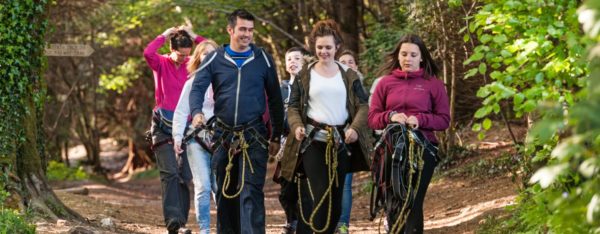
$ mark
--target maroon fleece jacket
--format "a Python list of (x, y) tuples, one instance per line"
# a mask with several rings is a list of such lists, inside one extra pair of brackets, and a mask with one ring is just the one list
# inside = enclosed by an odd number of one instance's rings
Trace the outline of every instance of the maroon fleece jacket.
[(408, 116), (415, 116), (418, 120), (419, 124), (419, 128), (428, 139), (434, 143), (438, 143), (433, 131), (441, 131), (447, 129), (450, 121), (448, 96), (443, 82), (435, 77), (425, 78), (423, 69), (413, 72), (405, 72), (397, 68), (389, 74), (383, 77), (377, 86), (372, 96), (371, 104), (368, 115), (368, 123), (369, 127), (376, 130), (385, 128), (390, 123), (389, 118), (390, 112), (395, 111), (399, 113), (404, 113)]

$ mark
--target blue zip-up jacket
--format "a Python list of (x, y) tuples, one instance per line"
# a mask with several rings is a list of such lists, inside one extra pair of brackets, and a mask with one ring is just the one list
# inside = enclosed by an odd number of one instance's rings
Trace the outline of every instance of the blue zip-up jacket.
[(271, 141), (278, 142), (282, 133), (284, 120), (283, 105), (276, 69), (272, 57), (261, 49), (251, 44), (252, 54), (239, 69), (234, 60), (225, 52), (224, 47), (228, 45), (219, 48), (207, 55), (203, 61), (201, 66), (195, 74), (195, 78), (191, 88), (189, 100), (192, 116), (202, 112), (204, 94), (210, 83), (213, 87), (215, 104), (214, 112), (215, 116), (231, 126), (240, 126), (262, 116), (266, 109), (265, 93), (268, 98), (268, 104), (272, 128)]

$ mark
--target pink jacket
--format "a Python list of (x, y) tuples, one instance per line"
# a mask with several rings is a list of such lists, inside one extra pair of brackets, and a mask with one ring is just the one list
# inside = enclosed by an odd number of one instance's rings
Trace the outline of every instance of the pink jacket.
[[(166, 39), (163, 35), (159, 35), (151, 42), (147, 46), (144, 51), (144, 56), (154, 75), (156, 108), (161, 108), (170, 111), (174, 111), (188, 75), (187, 68), (188, 57), (178, 68), (169, 57), (168, 54), (164, 55), (158, 54), (158, 49), (164, 45)], [(196, 45), (206, 39), (198, 35), (195, 40)]]
[(419, 124), (419, 128), (428, 139), (434, 143), (438, 143), (433, 131), (442, 131), (448, 128), (450, 119), (449, 110), (449, 102), (445, 87), (442, 81), (434, 77), (425, 80), (423, 68), (415, 72), (405, 72), (397, 68), (389, 74), (383, 77), (377, 86), (372, 96), (368, 117), (368, 123), (369, 127), (376, 130), (385, 128), (389, 123), (389, 116), (390, 112), (395, 111), (399, 113), (404, 113), (408, 116), (414, 115), (418, 120)]

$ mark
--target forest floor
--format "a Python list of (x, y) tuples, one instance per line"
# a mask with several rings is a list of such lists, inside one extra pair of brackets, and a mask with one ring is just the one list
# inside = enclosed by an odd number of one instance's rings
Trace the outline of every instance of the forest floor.
[[(482, 141), (477, 140), (477, 134), (467, 130), (459, 134), (464, 147), (457, 151), (457, 156), (451, 160), (445, 159), (437, 169), (428, 190), (424, 205), (425, 233), (475, 233), (481, 225), (485, 223), (489, 217), (508, 215), (505, 207), (514, 203), (520, 182), (510, 172), (510, 168), (515, 164), (514, 159), (515, 151), (509, 134), (502, 125), (492, 129)], [(79, 226), (94, 233), (165, 233), (162, 214), (160, 182), (156, 172), (154, 176), (122, 182), (103, 183), (90, 180), (71, 182), (51, 182), (59, 198), (69, 207), (88, 219), (88, 223), (55, 222), (41, 221), (36, 222), (38, 233), (67, 233)], [(368, 173), (359, 173), (354, 175), (353, 190), (353, 202), (350, 233), (385, 233), (379, 216), (373, 221), (369, 220), (369, 194), (366, 189), (370, 179)], [(264, 189), (265, 197), (267, 233), (279, 233), (284, 223), (285, 217), (277, 198), (280, 187), (270, 179), (276, 163), (268, 165), (268, 177)], [(109, 146), (103, 146), (103, 162), (117, 170), (124, 164), (126, 159), (126, 149), (117, 149)], [(187, 227), (197, 233), (198, 227), (195, 218), (195, 212), (192, 206)], [(66, 188), (84, 188), (90, 192), (86, 195), (78, 195), (62, 191)], [(116, 224), (109, 228), (101, 227), (101, 220), (111, 218)], [(525, 128), (517, 127), (512, 129), (520, 139), (525, 133)], [(216, 232), (214, 207), (211, 211), (212, 232)]]

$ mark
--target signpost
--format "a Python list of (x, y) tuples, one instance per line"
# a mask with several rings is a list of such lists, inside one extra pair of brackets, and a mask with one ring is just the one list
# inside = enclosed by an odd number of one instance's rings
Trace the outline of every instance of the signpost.
[(49, 44), (45, 49), (45, 56), (51, 56), (74, 57), (87, 57), (91, 55), (95, 50), (89, 45), (85, 44)]

